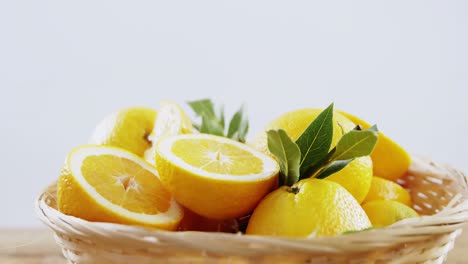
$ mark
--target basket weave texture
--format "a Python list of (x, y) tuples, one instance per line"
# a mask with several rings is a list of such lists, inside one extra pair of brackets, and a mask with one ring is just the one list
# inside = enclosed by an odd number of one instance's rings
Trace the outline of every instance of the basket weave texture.
[(56, 184), (51, 185), (37, 198), (35, 208), (40, 219), (54, 231), (56, 239), (69, 263), (413, 263), (443, 263), (448, 252), (453, 248), (456, 237), (460, 234), (462, 225), (468, 221), (468, 187), (466, 177), (462, 172), (447, 165), (439, 164), (428, 159), (414, 157), (408, 174), (398, 182), (409, 190), (414, 203), (414, 209), (424, 216), (404, 220), (387, 227), (333, 237), (297, 239), (255, 236), (236, 234), (200, 232), (175, 232), (152, 230), (139, 227), (108, 223), (99, 223), (87, 221), (60, 213), (56, 208)]

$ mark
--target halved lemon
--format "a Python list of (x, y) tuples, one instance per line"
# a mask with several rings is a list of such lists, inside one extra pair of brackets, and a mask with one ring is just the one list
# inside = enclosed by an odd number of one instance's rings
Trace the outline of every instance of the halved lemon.
[(276, 186), (279, 168), (277, 162), (270, 157), (246, 145), (230, 139), (206, 134), (187, 134), (161, 139), (157, 145), (156, 164), (163, 184), (174, 196), (177, 201), (194, 212), (205, 217), (216, 219), (226, 219), (240, 217), (252, 211), (262, 198)]
[(176, 229), (183, 216), (183, 210), (172, 197), (170, 193), (164, 188), (160, 181), (156, 169), (134, 154), (119, 148), (91, 145), (76, 148), (68, 155), (64, 168), (58, 181), (58, 208), (63, 213), (91, 221), (120, 223), (124, 224), (139, 225), (169, 230)]
[(155, 146), (160, 139), (165, 137), (177, 135), (182, 134), (190, 134), (193, 130), (193, 126), (188, 116), (178, 104), (174, 102), (170, 101), (163, 101), (158, 111), (158, 115), (155, 121), (154, 127), (148, 138), (152, 143), (151, 147), (147, 149), (144, 155), (145, 158), (150, 164), (155, 165), (155, 159), (156, 151)]

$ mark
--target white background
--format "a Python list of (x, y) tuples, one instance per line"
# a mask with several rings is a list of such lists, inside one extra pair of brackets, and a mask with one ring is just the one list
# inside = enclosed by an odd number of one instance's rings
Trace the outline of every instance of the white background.
[(0, 0), (0, 164), (2, 184), (0, 192), (0, 227), (39, 226), (33, 212), (33, 200), (42, 188), (56, 179), (65, 156), (72, 148), (86, 142), (96, 123), (108, 114), (120, 108), (135, 105), (158, 106), (159, 100), (172, 99), (180, 102), (209, 97), (226, 104), (231, 112), (243, 102), (247, 104), (253, 132), (258, 131), (267, 121), (288, 110), (305, 107), (324, 107), (333, 101), (337, 107), (358, 115), (373, 123), (411, 152), (428, 155), (468, 170), (468, 1), (462, 1), (254, 1), (42, 1)]

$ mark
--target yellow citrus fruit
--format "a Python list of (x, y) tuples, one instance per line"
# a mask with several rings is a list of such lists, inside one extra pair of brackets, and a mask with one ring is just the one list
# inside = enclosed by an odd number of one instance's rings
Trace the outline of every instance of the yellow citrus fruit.
[(351, 162), (345, 167), (341, 170), (331, 175), (326, 178), (328, 180), (333, 181), (338, 183), (350, 192), (359, 203), (363, 201), (367, 195), (371, 185), (372, 177), (372, 160), (368, 155), (363, 157), (357, 158)]
[(366, 213), (370, 220), (373, 226), (377, 228), (387, 226), (404, 219), (408, 218), (417, 217), (418, 213), (414, 210), (406, 205), (399, 202), (388, 200), (376, 200), (365, 203), (362, 207)]
[(152, 143), (150, 148), (145, 152), (144, 157), (150, 164), (155, 165), (156, 145), (158, 141), (162, 138), (182, 134), (188, 134), (193, 132), (193, 127), (190, 119), (180, 106), (176, 103), (171, 101), (163, 101), (158, 111), (158, 115), (154, 125), (154, 129), (149, 136), (149, 139)]
[(147, 139), (153, 128), (157, 113), (155, 110), (144, 107), (132, 107), (113, 113), (98, 124), (93, 133), (89, 142), (91, 144), (105, 145), (123, 148), (136, 154), (139, 156), (143, 156), (146, 149), (150, 148), (151, 142)]
[[(248, 144), (265, 153), (269, 153), (267, 145), (267, 138), (266, 131), (273, 129), (284, 129), (292, 139), (296, 140), (316, 117), (324, 110), (320, 109), (311, 109), (307, 108), (289, 112), (271, 121), (255, 139)], [(357, 158), (340, 171), (328, 177), (327, 179), (339, 183), (344, 187), (357, 199), (359, 203), (363, 201), (370, 187), (372, 176), (372, 162), (369, 156)], [(356, 125), (338, 112), (334, 112), (333, 121), (333, 136), (331, 148), (335, 147), (338, 142), (344, 134), (352, 130)]]
[(264, 235), (294, 237), (315, 237), (339, 235), (347, 231), (357, 231), (366, 229), (371, 227), (371, 223), (363, 210), (357, 201), (340, 185), (334, 182), (326, 180), (312, 179), (308, 178), (300, 181), (291, 187), (283, 186), (267, 195), (255, 209), (249, 221), (246, 233), (253, 235)]
[(176, 229), (183, 216), (183, 210), (176, 202), (160, 182), (156, 169), (134, 154), (119, 148), (89, 145), (74, 149), (68, 156), (64, 167), (59, 178), (57, 194), (59, 210), (63, 213), (91, 221), (120, 223), (134, 225), (139, 225), (170, 230)]
[[(379, 138), (376, 146), (371, 156), (373, 163), (373, 169), (374, 175), (390, 180), (395, 181), (406, 173), (411, 163), (411, 156), (400, 146), (381, 132), (379, 132)], [(357, 125), (359, 124), (365, 129), (369, 128), (370, 124), (360, 118), (340, 110), (340, 113), (347, 117)]]
[[(309, 125), (324, 109), (307, 108), (305, 109), (301, 109), (288, 112), (276, 118), (267, 124), (263, 129), (253, 140), (247, 143), (263, 153), (269, 153), (267, 141), (267, 136), (266, 131), (271, 130), (284, 129), (293, 140), (297, 140), (302, 133)], [(343, 134), (353, 129), (355, 125), (349, 120), (341, 114), (334, 112), (333, 119), (333, 137), (331, 147), (332, 149), (338, 142)]]
[(411, 207), (412, 205), (411, 197), (407, 190), (406, 190), (401, 186), (394, 182), (378, 177), (373, 177), (370, 189), (366, 197), (363, 202), (364, 203), (375, 200), (391, 200), (399, 202)]
[(270, 157), (253, 149), (246, 145), (230, 139), (206, 134), (187, 134), (160, 139), (157, 146), (156, 165), (163, 183), (180, 203), (190, 210), (205, 217), (215, 219), (227, 219), (239, 217), (251, 212), (262, 198), (276, 186), (279, 167), (277, 162)]

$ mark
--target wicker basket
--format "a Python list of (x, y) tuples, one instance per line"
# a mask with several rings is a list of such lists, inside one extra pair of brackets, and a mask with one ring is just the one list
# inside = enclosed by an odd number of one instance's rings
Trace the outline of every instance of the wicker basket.
[(468, 220), (468, 186), (465, 176), (459, 171), (446, 165), (442, 165), (417, 157), (413, 157), (413, 163), (407, 176), (399, 182), (410, 191), (414, 204), (414, 209), (425, 216), (400, 221), (388, 227), (334, 237), (303, 239), (294, 239), (221, 233), (156, 231), (138, 227), (107, 223), (90, 222), (60, 213), (56, 209), (56, 184), (51, 186), (39, 196), (36, 202), (36, 211), (40, 219), (54, 231), (57, 243), (62, 247), (63, 253), (70, 263), (391, 263), (443, 263), (447, 254), (453, 247), (456, 238), (461, 232), (462, 224)]

